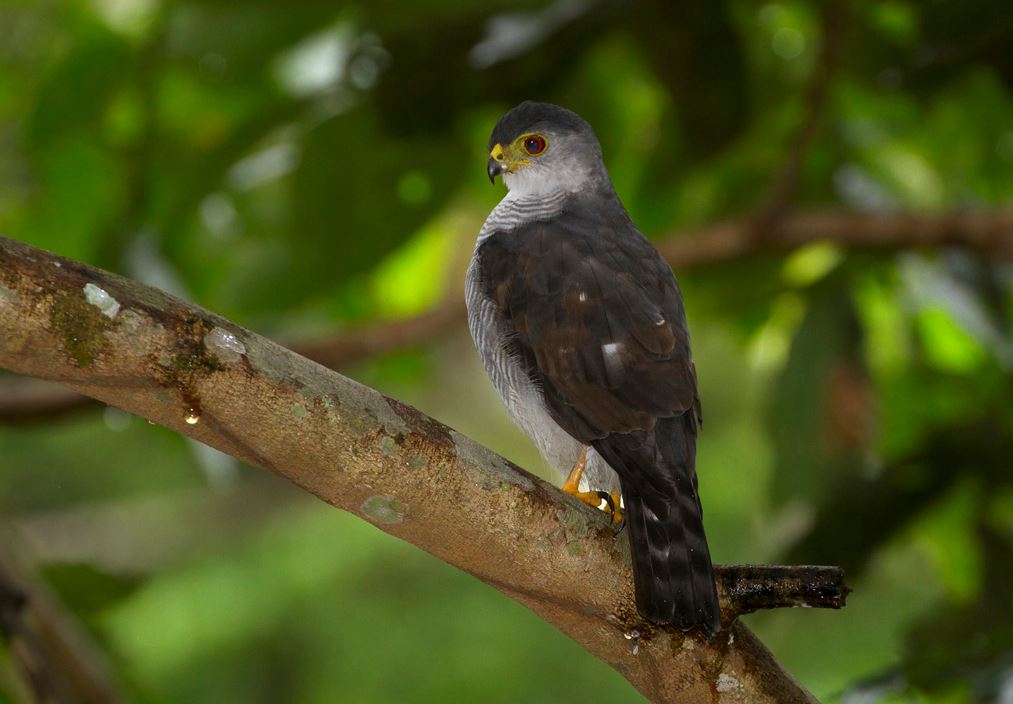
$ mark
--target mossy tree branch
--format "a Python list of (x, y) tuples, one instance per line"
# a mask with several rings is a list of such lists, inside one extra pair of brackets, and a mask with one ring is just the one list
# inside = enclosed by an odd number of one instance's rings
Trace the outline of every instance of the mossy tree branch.
[(634, 607), (627, 541), (614, 536), (605, 517), (417, 410), (344, 377), (212, 313), (122, 277), (0, 237), (0, 366), (22, 374), (55, 381), (217, 448), (237, 458), (279, 474), (331, 504), (348, 511), (470, 573), (528, 607), (622, 674), (653, 702), (814, 702), (735, 615), (758, 608), (792, 605), (841, 606), (846, 591), (839, 571), (828, 568), (722, 568), (718, 578), (724, 616), (732, 624), (712, 642), (642, 622)]

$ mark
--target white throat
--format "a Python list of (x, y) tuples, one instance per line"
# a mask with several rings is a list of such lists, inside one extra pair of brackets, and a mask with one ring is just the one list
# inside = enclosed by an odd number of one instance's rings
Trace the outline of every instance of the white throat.
[(551, 168), (536, 166), (523, 166), (517, 171), (503, 174), (503, 180), (509, 191), (508, 197), (522, 199), (534, 199), (549, 198), (562, 194), (576, 193), (588, 188), (594, 179), (594, 174), (580, 161), (574, 159), (565, 164), (557, 163)]
[(556, 216), (565, 206), (568, 200), (573, 194), (592, 191), (608, 183), (608, 178), (603, 169), (594, 167), (581, 160), (572, 158), (565, 163), (555, 162), (551, 165), (533, 164), (502, 176), (508, 192), (490, 214), (479, 234), (478, 244), (497, 231), (508, 232), (523, 224)]

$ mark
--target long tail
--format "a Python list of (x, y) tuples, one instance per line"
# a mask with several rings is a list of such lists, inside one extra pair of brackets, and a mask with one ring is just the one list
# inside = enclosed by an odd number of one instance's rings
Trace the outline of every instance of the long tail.
[(709, 639), (720, 630), (721, 623), (712, 565), (705, 536), (695, 470), (696, 423), (692, 410), (682, 416), (660, 419), (653, 430), (611, 435), (595, 442), (594, 447), (620, 477), (626, 519), (630, 536), (637, 607), (645, 618), (658, 624), (672, 624), (684, 631), (699, 627)]

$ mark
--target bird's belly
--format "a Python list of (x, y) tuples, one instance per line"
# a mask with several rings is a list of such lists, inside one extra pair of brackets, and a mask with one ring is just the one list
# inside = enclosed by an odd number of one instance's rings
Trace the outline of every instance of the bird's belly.
[(483, 294), (473, 280), (473, 275), (470, 271), (466, 287), (469, 327), (487, 374), (499, 394), (512, 418), (533, 441), (546, 461), (557, 471), (566, 473), (578, 458), (583, 445), (563, 430), (551, 417), (539, 391), (518, 359), (508, 352), (505, 344), (507, 324), (491, 300)]

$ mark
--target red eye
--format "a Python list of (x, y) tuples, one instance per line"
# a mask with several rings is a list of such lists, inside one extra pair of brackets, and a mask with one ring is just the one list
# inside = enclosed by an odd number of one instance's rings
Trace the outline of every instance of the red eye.
[(524, 143), (524, 147), (527, 153), (531, 155), (537, 155), (543, 152), (546, 147), (546, 143), (545, 139), (537, 135), (533, 135), (526, 138)]

